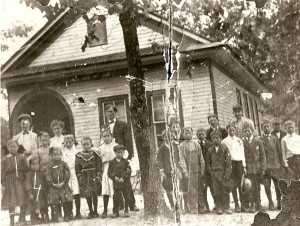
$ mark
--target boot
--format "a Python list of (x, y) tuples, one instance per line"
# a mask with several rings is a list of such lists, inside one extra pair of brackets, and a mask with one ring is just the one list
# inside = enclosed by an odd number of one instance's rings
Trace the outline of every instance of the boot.
[(272, 200), (270, 203), (269, 201), (269, 210), (274, 211), (272, 210), (276, 210), (276, 206), (275, 208), (274, 204)]
[(240, 213), (241, 211), (240, 205), (238, 204), (235, 205), (235, 210), (233, 210), (237, 213)]
[(256, 211), (256, 209), (254, 203), (251, 203), (250, 208), (250, 213), (255, 213)]

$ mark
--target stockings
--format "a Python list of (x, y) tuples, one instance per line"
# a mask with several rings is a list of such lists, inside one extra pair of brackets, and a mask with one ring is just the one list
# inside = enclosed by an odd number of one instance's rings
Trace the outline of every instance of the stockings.
[(109, 200), (109, 195), (103, 195), (104, 208), (104, 212), (108, 213), (107, 212), (107, 208)]
[(96, 196), (92, 197), (88, 197), (86, 198), (90, 213), (95, 212), (93, 213), (97, 213), (98, 197)]
[(74, 195), (75, 204), (76, 208), (76, 216), (79, 216), (80, 214), (80, 205), (81, 207), (80, 199), (80, 195), (78, 194), (76, 195)]

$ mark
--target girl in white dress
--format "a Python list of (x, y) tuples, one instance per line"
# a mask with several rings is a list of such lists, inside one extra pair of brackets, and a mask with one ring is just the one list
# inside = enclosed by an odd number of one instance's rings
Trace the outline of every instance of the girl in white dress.
[(72, 191), (73, 196), (75, 201), (76, 211), (75, 219), (79, 219), (81, 218), (80, 207), (80, 193), (78, 180), (75, 171), (75, 163), (76, 155), (78, 151), (75, 146), (74, 143), (74, 136), (71, 134), (69, 134), (64, 137), (64, 147), (62, 150), (62, 160), (67, 163), (70, 169), (70, 176), (69, 185)]
[(102, 180), (102, 191), (104, 206), (104, 210), (102, 214), (102, 218), (106, 218), (107, 216), (107, 209), (109, 198), (110, 197), (112, 198), (114, 193), (113, 186), (113, 181), (109, 178), (107, 173), (108, 173), (109, 162), (115, 158), (115, 154), (113, 150), (114, 146), (118, 145), (113, 141), (111, 133), (109, 130), (103, 130), (101, 133), (102, 138), (104, 142), (100, 147), (98, 151), (97, 151), (102, 161), (102, 168), (103, 166), (102, 173), (103, 171)]
[(53, 120), (51, 123), (51, 128), (55, 136), (50, 139), (50, 148), (53, 147), (54, 147), (58, 148), (63, 149), (64, 145), (63, 146), (64, 140), (64, 136), (62, 134), (64, 127), (64, 122), (56, 120)]

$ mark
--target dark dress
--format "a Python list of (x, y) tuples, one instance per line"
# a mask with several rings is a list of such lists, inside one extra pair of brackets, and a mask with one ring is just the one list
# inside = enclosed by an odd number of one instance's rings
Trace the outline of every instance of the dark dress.
[(28, 166), (24, 155), (16, 153), (15, 155), (9, 154), (6, 157), (2, 159), (1, 164), (1, 183), (3, 187), (5, 187), (4, 191), (2, 195), (2, 208), (12, 208), (18, 206), (22, 206), (25, 204), (26, 196), (24, 186), (25, 178), (25, 174), (29, 171)]
[(42, 210), (46, 208), (47, 208), (47, 198), (48, 190), (49, 188), (47, 183), (45, 174), (41, 171), (35, 171), (31, 170), (26, 174), (25, 189), (27, 193), (27, 195), (33, 195), (33, 201), (32, 199), (30, 203), (31, 205), (31, 210)]
[[(72, 201), (73, 197), (72, 192), (68, 184), (70, 177), (70, 171), (68, 166), (66, 162), (59, 160), (61, 161), (55, 162), (51, 162), (47, 170), (46, 177), (47, 182), (49, 186), (49, 191), (48, 196), (49, 204), (59, 204)], [(63, 182), (65, 182), (65, 184), (59, 189), (54, 187), (53, 184), (58, 184)]]
[(76, 155), (75, 165), (75, 169), (76, 175), (78, 179), (80, 191), (80, 195), (83, 197), (92, 197), (97, 196), (101, 194), (101, 182), (102, 178), (101, 174), (102, 170), (102, 162), (100, 156), (98, 156), (96, 152), (92, 151), (90, 152), (78, 152)]

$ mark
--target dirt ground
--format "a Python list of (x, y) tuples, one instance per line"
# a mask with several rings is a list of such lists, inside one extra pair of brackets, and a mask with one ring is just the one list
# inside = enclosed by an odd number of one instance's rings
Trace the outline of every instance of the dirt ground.
[[(113, 219), (110, 217), (112, 213), (112, 199), (110, 199), (109, 204), (109, 209), (108, 218), (104, 219), (100, 218), (92, 219), (88, 219), (74, 220), (67, 223), (66, 222), (58, 223), (51, 223), (47, 225), (51, 226), (63, 226), (67, 225), (74, 226), (90, 226), (94, 225), (109, 226), (117, 226), (128, 225), (132, 226), (149, 225), (160, 225), (158, 226), (167, 225), (175, 225), (173, 220), (167, 219), (162, 217), (158, 219), (150, 219), (145, 222), (143, 215), (144, 214), (143, 209), (144, 204), (142, 195), (136, 193), (136, 204), (140, 210), (139, 212), (130, 212), (130, 218), (122, 218), (123, 213), (121, 210), (120, 215), (121, 217)], [(195, 213), (187, 214), (181, 216), (181, 225), (190, 225), (221, 226), (248, 226), (252, 224), (254, 219), (255, 214), (251, 213), (234, 213), (230, 215), (218, 215), (213, 212), (203, 215), (199, 215)], [(8, 211), (1, 211), (0, 222), (2, 226), (9, 225)], [(83, 216), (86, 217), (88, 214), (88, 210), (87, 205), (85, 199), (82, 199), (81, 210)], [(263, 185), (262, 188), (261, 192), (262, 200), (262, 205), (265, 207), (269, 206), (265, 195)], [(99, 197), (98, 212), (101, 214), (103, 210), (103, 204), (102, 197)], [(268, 211), (270, 218), (275, 218), (280, 211)], [(211, 209), (213, 206), (213, 201), (210, 195), (209, 197), (209, 202)], [(230, 206), (234, 209), (234, 204), (231, 196), (230, 195), (231, 201)], [(274, 204), (275, 202), (275, 193), (273, 196)], [(27, 216), (27, 220), (29, 221), (29, 216)]]

